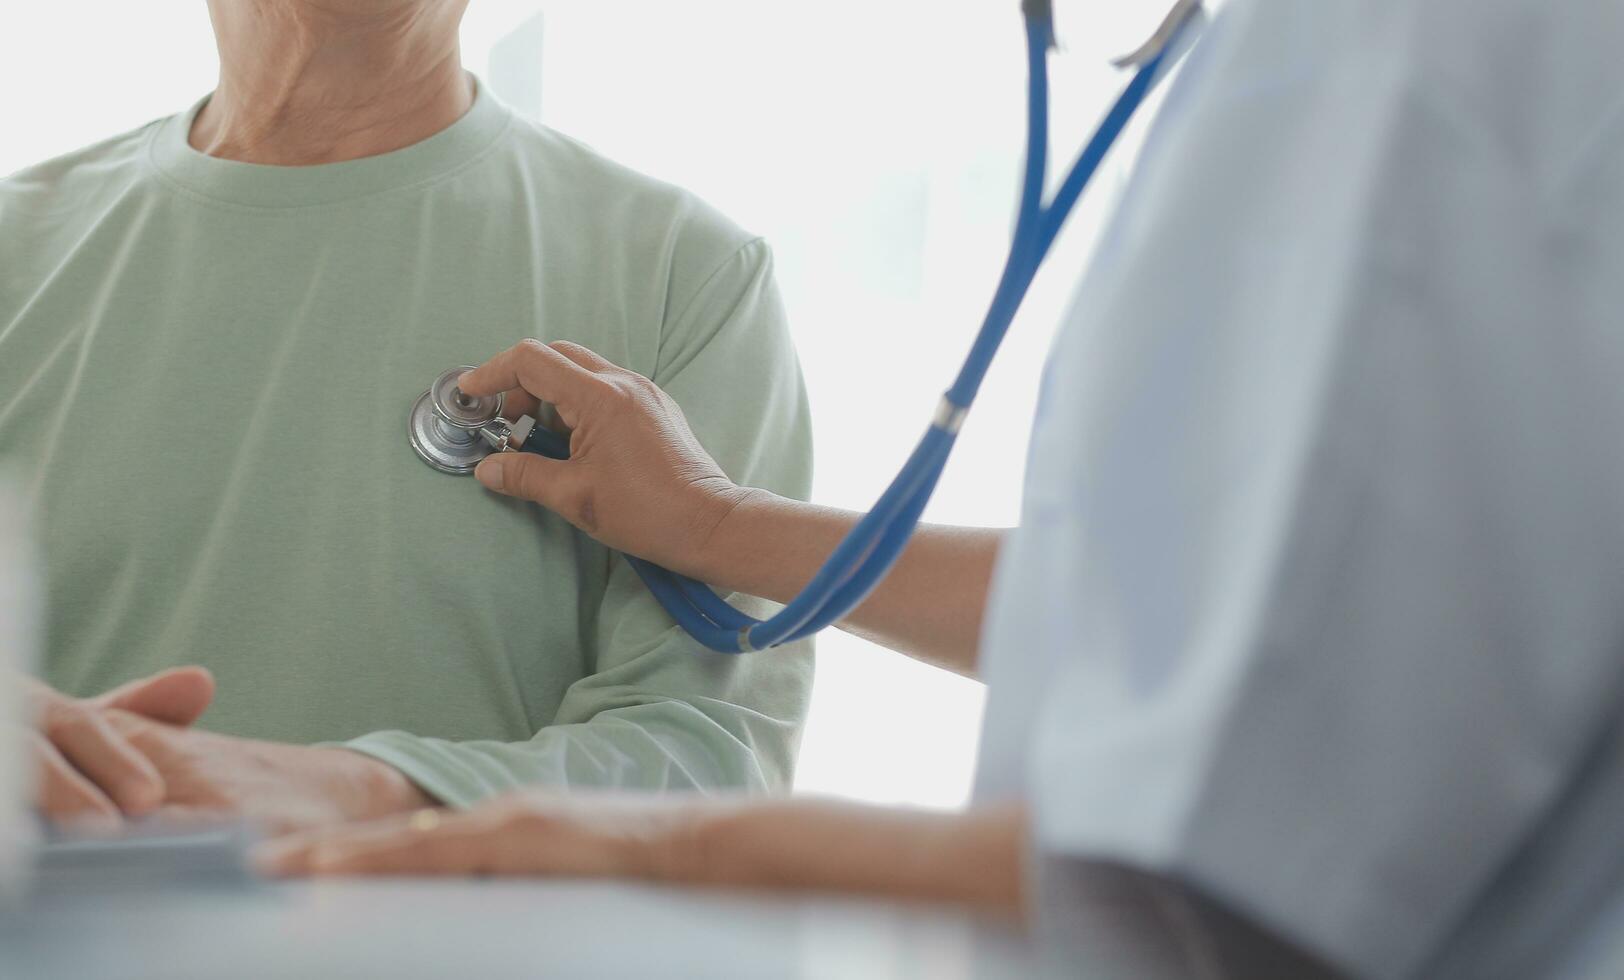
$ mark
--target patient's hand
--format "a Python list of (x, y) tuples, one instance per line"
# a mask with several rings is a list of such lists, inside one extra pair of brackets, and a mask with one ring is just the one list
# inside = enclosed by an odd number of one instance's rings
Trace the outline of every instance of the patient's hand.
[(117, 823), (124, 814), (141, 815), (159, 806), (165, 791), (163, 779), (153, 765), (110, 723), (110, 713), (119, 710), (177, 725), (188, 725), (203, 713), (212, 699), (214, 687), (211, 675), (202, 668), (190, 667), (167, 671), (123, 686), (91, 699), (71, 698), (32, 678), (22, 677), (23, 693), (35, 726), (30, 741), (33, 766), (36, 774), (35, 801), (44, 814), (54, 820)]
[(420, 809), (435, 803), (394, 768), (364, 755), (342, 749), (301, 746), (239, 738), (154, 722), (128, 713), (115, 711), (108, 716), (113, 726), (161, 775), (165, 790), (158, 816), (187, 819), (227, 816), (247, 818), (276, 833)]

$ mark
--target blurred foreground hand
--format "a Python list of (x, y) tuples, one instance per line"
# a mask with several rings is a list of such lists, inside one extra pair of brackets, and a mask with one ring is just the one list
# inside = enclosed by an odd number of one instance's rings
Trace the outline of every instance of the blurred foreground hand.
[(261, 871), (278, 876), (382, 874), (425, 875), (518, 875), (631, 878), (714, 886), (845, 892), (954, 903), (1007, 917), (1023, 912), (1023, 871), (1027, 818), (1020, 805), (977, 808), (964, 813), (939, 813), (800, 799), (736, 799), (617, 793), (570, 793), (530, 790), (454, 814), (432, 809), (376, 822), (315, 831), (264, 844), (255, 855)]
[(153, 764), (111, 723), (111, 712), (120, 711), (176, 726), (188, 726), (205, 712), (214, 695), (214, 682), (208, 670), (186, 666), (132, 682), (92, 699), (71, 698), (28, 676), (21, 679), (26, 708), (34, 723), (28, 748), (35, 774), (34, 802), (43, 814), (56, 821), (85, 821), (115, 825), (125, 816), (140, 816), (158, 808), (165, 796), (165, 781)]

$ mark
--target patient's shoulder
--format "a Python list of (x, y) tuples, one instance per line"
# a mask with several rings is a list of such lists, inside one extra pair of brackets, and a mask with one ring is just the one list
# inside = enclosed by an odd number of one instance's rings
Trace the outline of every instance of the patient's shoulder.
[(603, 235), (621, 243), (663, 252), (670, 261), (673, 278), (707, 275), (758, 238), (692, 192), (619, 163), (578, 140), (541, 124), (521, 120), (515, 127), (515, 139), (521, 153), (538, 165), (533, 172), (548, 211), (569, 214), (588, 237)]
[(0, 180), (0, 220), (30, 216), (45, 217), (83, 212), (120, 195), (147, 173), (146, 150), (154, 131), (164, 120), (156, 121), (73, 151), (24, 168)]

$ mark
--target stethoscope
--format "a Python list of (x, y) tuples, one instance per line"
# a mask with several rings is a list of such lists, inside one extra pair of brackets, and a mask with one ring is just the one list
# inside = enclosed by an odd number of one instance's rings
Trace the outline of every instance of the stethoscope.
[(470, 474), (484, 457), (493, 452), (525, 450), (561, 460), (569, 457), (568, 437), (538, 425), (528, 414), (511, 423), (502, 416), (505, 401), (502, 395), (475, 397), (466, 395), (456, 385), (461, 376), (475, 368), (469, 364), (448, 369), (435, 378), (429, 389), (416, 399), (408, 414), (408, 442), (422, 459), (440, 472), (462, 475)]
[[(1148, 43), (1116, 64), (1138, 70), (1086, 145), (1048, 206), (1042, 203), (1048, 147), (1047, 51), (1055, 45), (1050, 0), (1023, 0), (1029, 68), (1028, 127), (1024, 176), (1015, 234), (997, 290), (961, 371), (940, 402), (927, 432), (872, 510), (855, 525), (801, 593), (770, 618), (760, 621), (734, 608), (704, 584), (630, 555), (626, 558), (648, 588), (678, 624), (708, 648), (723, 653), (751, 652), (803, 639), (838, 621), (863, 601), (899, 557), (928, 502), (987, 371), (1037, 271), (1086, 186), (1143, 101), (1186, 46), (1180, 43), (1203, 16), (1201, 0), (1180, 0)], [(472, 398), (459, 391), (455, 382), (472, 367), (463, 366), (444, 371), (413, 405), (408, 420), (409, 442), (421, 458), (442, 472), (468, 474), (490, 452), (528, 451), (558, 459), (569, 458), (569, 438), (526, 417), (510, 423), (502, 417), (502, 396)]]

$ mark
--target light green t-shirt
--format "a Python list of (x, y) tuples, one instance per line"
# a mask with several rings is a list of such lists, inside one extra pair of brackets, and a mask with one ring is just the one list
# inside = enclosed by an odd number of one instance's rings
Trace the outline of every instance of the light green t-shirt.
[(63, 691), (84, 695), (171, 665), (201, 663), (216, 672), (220, 694), (201, 724), (219, 732), (294, 742), (341, 741), (395, 765), (429, 792), (458, 805), (519, 784), (661, 788), (780, 788), (788, 782), (811, 683), (810, 646), (742, 657), (708, 653), (673, 625), (623, 561), (540, 508), (487, 493), (473, 480), (432, 471), (407, 446), (406, 410), (439, 371), (481, 361), (525, 337), (574, 340), (660, 383), (683, 407), (698, 437), (736, 481), (799, 497), (809, 492), (811, 443), (805, 395), (764, 245), (687, 193), (625, 169), (550, 130), (519, 119), (482, 89), (471, 111), (445, 131), (399, 152), (326, 166), (270, 167), (208, 158), (186, 143), (194, 109), (0, 181), (0, 456), (33, 480), (49, 592), (44, 676)]

